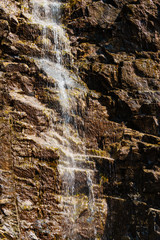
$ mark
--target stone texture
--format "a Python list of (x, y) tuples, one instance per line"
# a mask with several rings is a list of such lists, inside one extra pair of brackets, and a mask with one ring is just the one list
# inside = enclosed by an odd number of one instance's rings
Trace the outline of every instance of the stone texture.
[[(102, 1), (83, 0), (67, 2), (64, 6), (64, 20), (71, 42), (72, 52), (75, 62), (75, 66), (68, 66), (75, 71), (78, 67), (80, 76), (89, 89), (83, 99), (77, 96), (77, 104), (75, 108), (79, 115), (77, 119), (73, 116), (73, 122), (76, 120), (80, 135), (83, 139), (85, 131), (86, 150), (89, 160), (93, 162), (98, 171), (95, 177), (96, 183), (101, 187), (100, 191), (108, 205), (108, 213), (105, 223), (105, 230), (101, 229), (102, 223), (96, 223), (101, 233), (101, 239), (128, 240), (140, 239), (145, 240), (158, 240), (160, 236), (160, 205), (159, 201), (160, 173), (159, 163), (160, 155), (159, 111), (160, 105), (159, 81), (160, 73), (159, 69), (160, 33), (160, 4), (158, 0), (133, 0), (129, 1), (107, 0)], [(60, 201), (57, 197), (61, 190), (61, 183), (57, 166), (60, 149), (50, 143), (50, 136), (54, 136), (54, 131), (50, 132), (52, 126), (57, 124), (61, 119), (59, 105), (55, 91), (55, 82), (42, 71), (30, 57), (37, 57), (45, 55), (39, 35), (42, 29), (35, 24), (31, 24), (24, 11), (29, 1), (24, 4), (20, 1), (1, 1), (0, 6), (0, 130), (1, 141), (0, 150), (0, 194), (1, 216), (0, 239), (63, 239), (64, 216), (60, 214), (61, 210)], [(84, 206), (79, 213), (77, 239), (92, 239), (92, 231), (87, 224), (88, 214)], [(83, 193), (89, 192), (86, 186), (86, 175), (84, 175), (81, 187), (78, 176), (77, 183)], [(103, 202), (96, 201), (101, 214), (105, 216)], [(53, 36), (49, 37), (54, 45)], [(73, 140), (72, 145), (76, 148), (76, 144)], [(50, 56), (55, 55), (50, 51)], [(84, 197), (81, 201), (86, 201)]]
[[(159, 176), (159, 104), (160, 100), (159, 95), (159, 66), (160, 34), (159, 29), (160, 18), (159, 14), (160, 6), (159, 1), (145, 1), (141, 0), (137, 1), (90, 1), (73, 1), (69, 3), (70, 8), (64, 10), (65, 19), (64, 22), (68, 27), (73, 53), (78, 66), (81, 77), (91, 90), (97, 91), (96, 95), (92, 92), (88, 95), (87, 106), (87, 111), (85, 117), (85, 130), (87, 142), (87, 147), (95, 154), (99, 155), (102, 150), (104, 158), (95, 159), (97, 168), (99, 171), (101, 184), (103, 185), (103, 194), (106, 196), (108, 205), (108, 216), (106, 220), (106, 228), (104, 234), (103, 239), (113, 239), (117, 240), (122, 239), (159, 239), (159, 229), (156, 222), (159, 218)], [(151, 220), (151, 208), (155, 209), (157, 218)], [(100, 152), (93, 151), (93, 146), (96, 149)]]

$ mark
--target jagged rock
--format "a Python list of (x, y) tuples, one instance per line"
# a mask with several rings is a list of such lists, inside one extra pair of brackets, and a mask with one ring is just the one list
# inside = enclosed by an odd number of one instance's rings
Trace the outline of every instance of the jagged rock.
[[(84, 82), (85, 94), (80, 96), (81, 89), (76, 89), (75, 96), (76, 101), (68, 127), (72, 134), (72, 140), (66, 135), (62, 137), (62, 127), (63, 117), (55, 80), (46, 74), (33, 58), (43, 57), (46, 52), (50, 59), (54, 59), (55, 55), (52, 46), (56, 43), (55, 36), (50, 28), (46, 29), (47, 35), (46, 39), (40, 38), (43, 30), (38, 24), (32, 24), (25, 10), (31, 12), (32, 4), (26, 0), (23, 6), (21, 1), (15, 1), (1, 0), (0, 7), (0, 133), (1, 140), (0, 151), (0, 196), (1, 214), (0, 239), (64, 239), (63, 235), (74, 225), (72, 221), (66, 223), (63, 215), (62, 200), (57, 197), (62, 193), (63, 184), (60, 178), (57, 166), (60, 153), (64, 158), (64, 165), (66, 164), (61, 142), (69, 141), (73, 149), (82, 149), (82, 143), (76, 142), (75, 129), (71, 127), (75, 122), (81, 139), (85, 138), (85, 144), (87, 159), (77, 159), (79, 166), (83, 163), (85, 168), (96, 172), (92, 179), (94, 183), (95, 207), (98, 209), (95, 222), (101, 239), (130, 240), (136, 239), (149, 240), (158, 240), (160, 236), (159, 230), (160, 206), (159, 199), (160, 171), (159, 167), (160, 151), (159, 109), (160, 105), (159, 82), (160, 72), (159, 68), (160, 32), (160, 4), (158, 0), (149, 1), (143, 0), (109, 0), (99, 1), (85, 0), (64, 2), (63, 13), (63, 22), (66, 27), (71, 43), (71, 48), (75, 61), (73, 67), (71, 62), (69, 53), (63, 53), (67, 67), (75, 71), (79, 67), (79, 76)], [(94, 239), (91, 225), (92, 219), (87, 207), (87, 198), (90, 194), (87, 172), (77, 171), (75, 176), (76, 180), (75, 196), (72, 203), (65, 196), (61, 196), (69, 208), (73, 210), (73, 202), (85, 203), (77, 211), (78, 216), (74, 233), (77, 239)], [(42, 8), (40, 14), (45, 15)]]
[(30, 40), (34, 41), (35, 40), (36, 40), (41, 33), (41, 32), (38, 25), (34, 24), (30, 24), (26, 22), (19, 24), (18, 29), (18, 31), (17, 32), (21, 39)]
[(0, 35), (0, 39), (4, 38), (5, 36), (6, 38), (9, 32), (9, 25), (7, 21), (5, 20), (0, 20), (0, 33), (1, 31)]

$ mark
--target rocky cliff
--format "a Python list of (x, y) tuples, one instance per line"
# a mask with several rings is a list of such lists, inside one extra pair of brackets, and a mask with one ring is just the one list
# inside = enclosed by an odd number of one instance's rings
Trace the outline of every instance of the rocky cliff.
[[(96, 185), (99, 189), (94, 191), (95, 198), (102, 200), (96, 203), (99, 207), (99, 214), (95, 222), (99, 237), (92, 234), (88, 220), (87, 210), (84, 206), (79, 209), (76, 227), (80, 230), (70, 239), (137, 240), (158, 240), (160, 236), (160, 146), (159, 115), (160, 105), (160, 61), (160, 4), (158, 0), (106, 0), (102, 1), (82, 0), (64, 2), (62, 20), (70, 41), (71, 53), (63, 52), (63, 57), (66, 67), (79, 76), (81, 84), (84, 88), (70, 90), (75, 100), (73, 115), (69, 125), (71, 136), (65, 136), (72, 148), (81, 150), (85, 142), (85, 151), (88, 161), (82, 164), (88, 164), (96, 173)], [(62, 194), (62, 180), (57, 166), (62, 152), (62, 128), (61, 123), (63, 119), (62, 111), (56, 91), (56, 82), (38, 65), (37, 60), (47, 55), (51, 60), (56, 56), (51, 47), (55, 42), (55, 37), (49, 27), (46, 41), (41, 37), (43, 32), (42, 27), (31, 20), (33, 1), (11, 0), (1, 0), (0, 5), (0, 134), (1, 138), (0, 173), (0, 200), (1, 212), (0, 239), (64, 239), (64, 229), (67, 225), (62, 214), (61, 200), (56, 197)], [(86, 185), (87, 177), (80, 172), (76, 178), (77, 190), (76, 195), (81, 194), (81, 198), (77, 197), (80, 202), (86, 201), (84, 196), (89, 195)], [(78, 134), (78, 144), (74, 132), (75, 121)], [(103, 220), (98, 222), (100, 215)], [(107, 203), (107, 210), (103, 202)], [(43, 16), (43, 7), (41, 12)]]

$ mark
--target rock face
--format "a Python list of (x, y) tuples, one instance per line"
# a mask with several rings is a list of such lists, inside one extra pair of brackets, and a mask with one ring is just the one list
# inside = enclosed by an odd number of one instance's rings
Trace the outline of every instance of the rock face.
[[(91, 93), (88, 102), (88, 112), (85, 120), (86, 126), (86, 135), (89, 147), (95, 146), (109, 154), (114, 160), (111, 166), (104, 160), (98, 160), (96, 163), (100, 174), (103, 187), (107, 200), (109, 212), (106, 222), (106, 227), (103, 239), (160, 239), (159, 210), (159, 168), (159, 107), (160, 97), (159, 93), (160, 65), (159, 59), (160, 41), (160, 14), (159, 16), (160, 6), (159, 1), (145, 1), (141, 0), (137, 1), (93, 1), (89, 0), (71, 2), (68, 8), (68, 13), (65, 9), (65, 23), (68, 27), (68, 30), (72, 44), (72, 49), (75, 56), (81, 77), (91, 90), (98, 92), (97, 96)], [(104, 108), (108, 115), (104, 115), (102, 110), (99, 105)]]
[[(159, 88), (160, 72), (159, 68), (160, 40), (160, 4), (158, 0), (107, 0), (101, 1), (81, 0), (66, 2), (63, 9), (63, 20), (70, 38), (72, 54), (74, 58), (74, 64), (69, 60), (73, 57), (65, 52), (63, 54), (65, 65), (76, 73), (78, 68), (78, 73), (85, 86), (85, 93), (82, 98), (79, 89), (75, 94), (76, 103), (72, 120), (70, 127), (72, 132), (75, 120), (81, 141), (85, 141), (85, 150), (88, 160), (80, 159), (84, 166), (96, 172), (95, 179), (94, 192), (96, 203), (104, 222), (96, 221), (96, 225), (99, 232), (99, 239), (107, 240), (111, 239), (118, 240), (158, 240), (160, 236), (160, 165), (160, 133), (159, 129), (160, 113), (160, 93)], [(63, 234), (64, 228), (67, 224), (61, 214), (62, 210), (61, 201), (58, 197), (62, 192), (62, 181), (58, 167), (61, 151), (53, 141), (62, 130), (60, 123), (62, 119), (62, 111), (56, 91), (56, 84), (53, 78), (48, 76), (35, 60), (46, 55), (52, 59), (56, 58), (51, 46), (55, 44), (55, 37), (49, 29), (46, 41), (41, 38), (43, 30), (39, 24), (33, 23), (30, 19), (32, 4), (29, 0), (24, 2), (13, 0), (7, 1), (1, 0), (0, 7), (0, 132), (1, 139), (0, 170), (0, 200), (1, 212), (0, 239), (66, 239)], [(80, 230), (71, 239), (96, 239), (89, 227), (87, 210), (84, 205), (78, 212), (79, 216), (75, 226)], [(85, 204), (89, 191), (86, 174), (76, 172), (76, 195), (81, 194), (80, 198), (76, 198)], [(74, 149), (81, 148), (81, 143), (76, 143), (73, 132), (71, 144)], [(109, 206), (107, 211), (104, 201)], [(67, 203), (70, 208), (71, 203)]]

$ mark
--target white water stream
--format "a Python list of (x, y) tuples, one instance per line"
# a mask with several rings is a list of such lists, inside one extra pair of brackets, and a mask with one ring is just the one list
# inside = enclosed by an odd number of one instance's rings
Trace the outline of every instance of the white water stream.
[[(95, 200), (94, 188), (97, 185), (93, 183), (95, 166), (94, 162), (86, 160), (85, 151), (85, 145), (78, 135), (76, 121), (71, 125), (72, 118), (75, 114), (76, 99), (74, 96), (74, 92), (80, 87), (82, 92), (84, 90), (79, 84), (75, 75), (70, 73), (65, 67), (66, 57), (67, 56), (71, 55), (70, 50), (69, 41), (65, 32), (60, 23), (61, 15), (61, 9), (62, 3), (54, 0), (31, 0), (33, 5), (32, 16), (32, 23), (40, 25), (42, 32), (42, 36), (39, 36), (39, 41), (41, 41), (42, 49), (44, 53), (42, 58), (35, 60), (41, 69), (50, 77), (54, 79), (56, 84), (57, 96), (59, 100), (61, 111), (61, 128), (62, 134), (55, 132), (55, 138), (53, 142), (59, 142), (59, 147), (61, 148), (62, 156), (60, 157), (58, 169), (62, 180), (62, 191), (61, 195), (57, 197), (61, 203), (62, 213), (65, 216), (63, 220), (64, 230), (63, 239), (76, 240), (83, 239), (83, 237), (79, 237), (78, 231), (79, 233), (78, 227), (83, 226), (84, 230), (88, 227), (87, 231), (92, 235), (92, 240), (101, 239), (97, 237), (97, 232), (95, 220), (95, 216), (98, 212), (98, 206), (100, 205), (104, 207), (104, 211), (106, 211), (106, 204), (101, 199), (97, 204)], [(80, 213), (87, 210), (88, 212), (86, 222), (86, 226), (79, 222)], [(74, 138), (79, 144), (76, 150), (72, 148), (72, 142)], [(47, 52), (53, 52), (52, 57)], [(82, 189), (81, 185), (84, 185), (82, 190), (78, 189)], [(83, 229), (79, 232), (83, 233)]]

